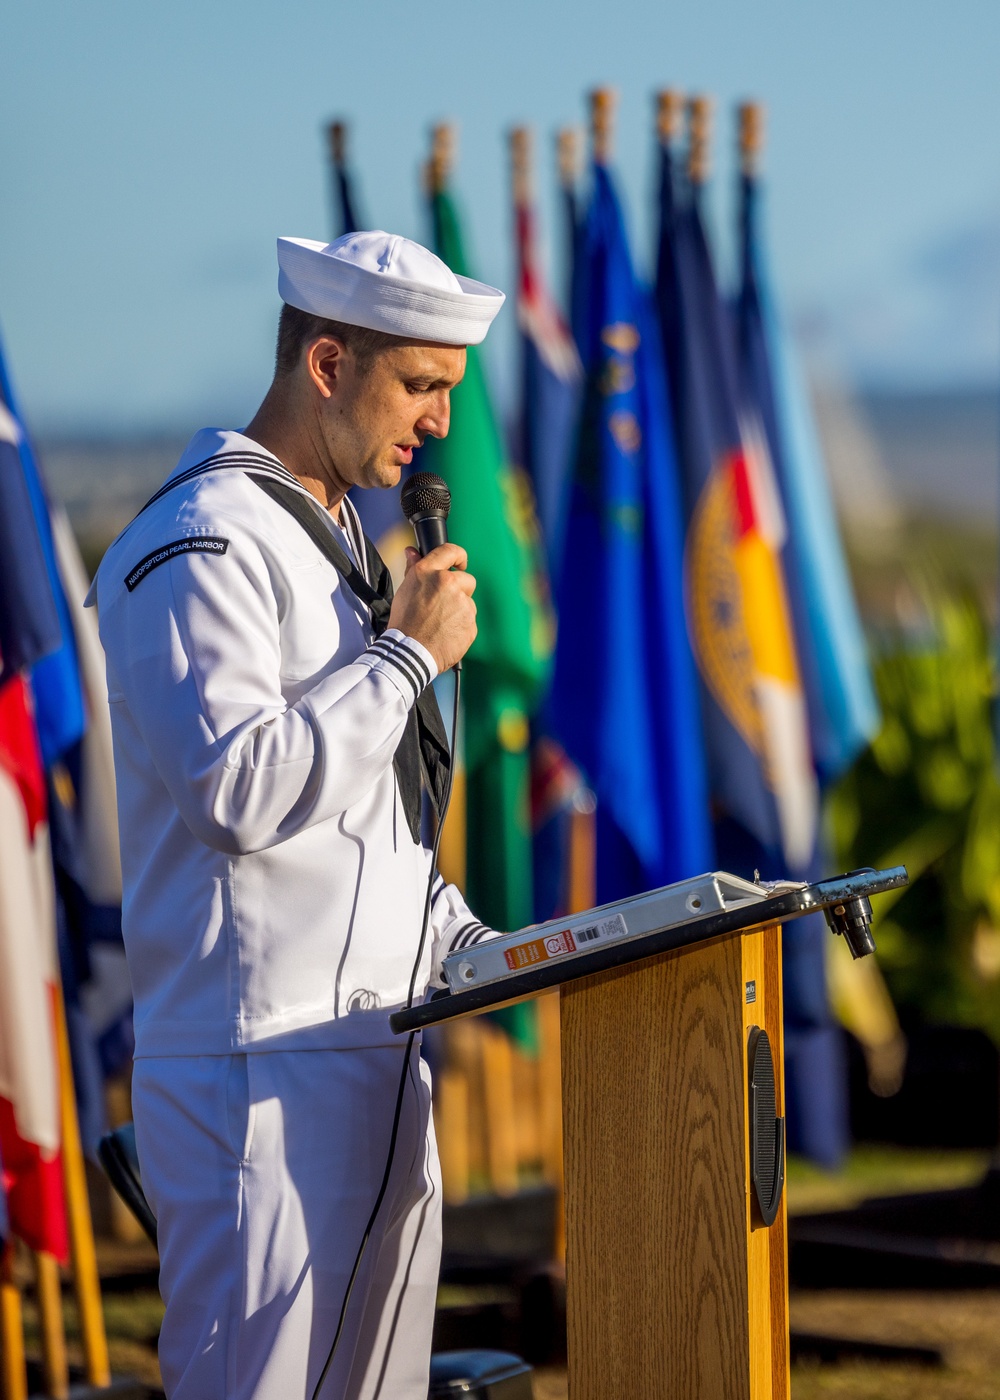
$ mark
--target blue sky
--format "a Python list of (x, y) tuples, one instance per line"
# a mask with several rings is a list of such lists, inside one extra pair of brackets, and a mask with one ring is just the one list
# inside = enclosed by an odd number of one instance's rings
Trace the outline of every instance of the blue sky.
[[(276, 311), (274, 235), (326, 236), (331, 229), (321, 127), (333, 114), (349, 117), (364, 207), (372, 223), (417, 237), (427, 236), (417, 177), (432, 121), (454, 117), (460, 124), (459, 192), (478, 276), (510, 290), (512, 277), (504, 132), (515, 121), (535, 126), (547, 235), (553, 235), (551, 135), (559, 125), (585, 120), (584, 94), (599, 82), (619, 89), (618, 167), (639, 260), (648, 255), (651, 226), (651, 95), (664, 84), (713, 93), (719, 105), (713, 204), (721, 258), (728, 259), (733, 101), (752, 94), (768, 104), (769, 227), (773, 267), (781, 298), (817, 353), (859, 382), (908, 385), (988, 383), (1000, 373), (1000, 11), (994, 0), (702, 0), (696, 5), (669, 0), (535, 0), (344, 3), (340, 0), (172, 0), (52, 0), (6, 7), (0, 109), (0, 322), (25, 410), (38, 429), (125, 430), (245, 421), (268, 383)], [(513, 316), (506, 310), (490, 348), (499, 397), (510, 390)]]

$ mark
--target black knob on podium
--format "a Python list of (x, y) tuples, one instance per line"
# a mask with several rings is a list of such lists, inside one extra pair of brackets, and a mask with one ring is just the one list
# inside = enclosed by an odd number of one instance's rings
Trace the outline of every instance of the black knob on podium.
[[(871, 930), (873, 915), (871, 903), (867, 896), (860, 894), (854, 897), (846, 898), (837, 904), (825, 906), (824, 912), (827, 923), (832, 932), (844, 937), (855, 960), (876, 952), (876, 946)], [(875, 873), (870, 867), (849, 872), (849, 876)]]

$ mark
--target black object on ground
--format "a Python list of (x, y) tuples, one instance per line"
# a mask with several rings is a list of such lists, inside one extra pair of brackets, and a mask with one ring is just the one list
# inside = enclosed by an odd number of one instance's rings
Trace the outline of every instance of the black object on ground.
[(828, 1365), (857, 1360), (883, 1362), (892, 1364), (938, 1367), (943, 1365), (943, 1356), (937, 1349), (912, 1345), (898, 1345), (794, 1331), (790, 1332), (790, 1357), (792, 1362), (813, 1361)]
[(498, 1351), (466, 1350), (438, 1353), (431, 1357), (429, 1400), (447, 1400), (451, 1397), (465, 1396), (470, 1400), (533, 1400), (532, 1369), (517, 1355)]
[[(516, 1351), (536, 1365), (553, 1363), (565, 1356), (565, 1284), (552, 1262), (556, 1252), (558, 1197), (553, 1187), (539, 1186), (508, 1197), (481, 1197), (444, 1207), (442, 1282), (468, 1289), (468, 1298), (437, 1309), (433, 1342), (436, 1349), (485, 1348)], [(489, 1296), (481, 1296), (484, 1284)]]
[(438, 1307), (435, 1315), (433, 1341), (435, 1352), (476, 1348), (517, 1352), (534, 1365), (556, 1364), (566, 1358), (565, 1286), (562, 1279), (553, 1272), (529, 1275), (511, 1280), (459, 1289), (457, 1298)]
[(987, 1033), (975, 1028), (944, 1025), (907, 1027), (907, 1060), (902, 1084), (897, 1093), (885, 1098), (874, 1094), (869, 1086), (867, 1067), (859, 1043), (848, 1036), (851, 1133), (855, 1141), (889, 1143), (912, 1147), (993, 1148), (1000, 1140), (1000, 1052)]
[(473, 1198), (460, 1204), (445, 1204), (443, 1211), (443, 1245), (442, 1278), (446, 1281), (458, 1281), (481, 1277), (495, 1278), (514, 1275), (548, 1263), (555, 1254), (558, 1202), (557, 1192), (550, 1186), (538, 1186), (507, 1197), (487, 1196)]
[(789, 1282), (795, 1288), (967, 1289), (1000, 1287), (1000, 1165), (992, 1167), (978, 1185), (968, 1188), (869, 1200), (850, 1210), (789, 1217)]

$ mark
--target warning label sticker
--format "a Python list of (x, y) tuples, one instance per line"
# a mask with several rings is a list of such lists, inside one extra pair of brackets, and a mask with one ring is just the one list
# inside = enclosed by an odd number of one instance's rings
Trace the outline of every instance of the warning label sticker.
[(576, 951), (576, 943), (569, 929), (548, 935), (515, 946), (504, 951), (505, 960), (510, 970), (520, 970), (552, 958)]

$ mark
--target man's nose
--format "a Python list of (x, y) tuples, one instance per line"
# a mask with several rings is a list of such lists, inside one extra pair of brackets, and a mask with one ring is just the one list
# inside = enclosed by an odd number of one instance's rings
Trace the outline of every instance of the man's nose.
[(448, 391), (442, 391), (427, 408), (415, 426), (416, 430), (435, 437), (443, 438), (448, 434), (450, 423), (450, 397)]

